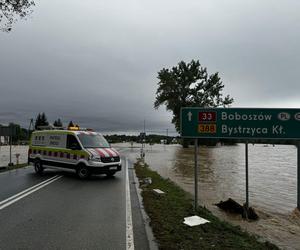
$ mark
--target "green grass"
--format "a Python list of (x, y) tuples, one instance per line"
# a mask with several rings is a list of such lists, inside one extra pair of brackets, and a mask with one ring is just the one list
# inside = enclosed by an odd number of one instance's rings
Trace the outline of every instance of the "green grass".
[[(209, 223), (194, 227), (190, 227), (182, 223), (185, 217), (195, 215), (193, 207), (193, 203), (190, 195), (168, 179), (164, 179), (157, 173), (149, 169), (146, 164), (144, 168), (138, 161), (135, 165), (135, 170), (139, 180), (151, 176), (153, 184), (146, 186), (141, 185), (144, 206), (147, 213), (151, 220), (150, 225), (152, 228), (154, 235), (158, 242), (159, 249), (182, 249), (186, 250), (191, 249), (249, 249), (278, 249), (276, 246), (268, 242), (263, 243), (258, 241), (256, 236), (247, 233), (241, 230), (239, 226), (234, 226), (217, 218), (210, 211), (200, 206), (196, 214), (210, 221)], [(155, 187), (167, 193), (163, 195), (157, 195), (152, 191)]]
[(26, 167), (27, 166), (29, 165), (26, 163), (21, 163), (21, 164), (10, 166), (7, 167), (3, 169), (0, 169), (0, 172), (3, 172), (12, 170)]

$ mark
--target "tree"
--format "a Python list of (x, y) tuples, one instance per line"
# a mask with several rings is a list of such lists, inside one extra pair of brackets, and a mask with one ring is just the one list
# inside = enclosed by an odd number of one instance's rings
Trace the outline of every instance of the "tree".
[(42, 125), (41, 124), (41, 114), (39, 113), (36, 118), (35, 123), (35, 129), (38, 129), (38, 126)]
[(58, 119), (54, 121), (53, 125), (56, 127), (63, 127), (63, 125), (59, 117)]
[(35, 4), (33, 0), (0, 0), (0, 30), (6, 32), (7, 32), (11, 31), (13, 23), (15, 23), (18, 19), (19, 18), (25, 18), (25, 17), (33, 12), (32, 8)]
[(70, 121), (68, 125), (68, 127), (74, 127), (74, 125), (72, 121)]
[(193, 60), (189, 63), (185, 63), (184, 61), (179, 62), (177, 66), (167, 69), (164, 68), (158, 72), (158, 87), (154, 104), (155, 109), (162, 105), (166, 105), (166, 109), (173, 112), (172, 122), (179, 133), (180, 129), (180, 111), (181, 107), (189, 107), (193, 106), (202, 107), (216, 107), (221, 106), (225, 107), (233, 103), (233, 99), (228, 95), (223, 98), (222, 93), (224, 86), (217, 72), (208, 76), (207, 69), (202, 67), (198, 60)]
[(43, 112), (41, 116), (41, 124), (42, 126), (46, 126), (49, 125), (48, 120), (47, 122), (47, 118), (44, 112)]
[(47, 120), (47, 118), (44, 112), (41, 115), (40, 112), (37, 116), (35, 123), (35, 129), (38, 129), (39, 126), (48, 126), (49, 124)]

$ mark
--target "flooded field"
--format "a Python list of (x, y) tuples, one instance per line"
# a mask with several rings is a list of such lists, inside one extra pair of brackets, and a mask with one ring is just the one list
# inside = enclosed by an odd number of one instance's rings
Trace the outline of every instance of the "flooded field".
[[(287, 213), (292, 211), (296, 206), (296, 193), (297, 187), (296, 178), (297, 174), (296, 159), (296, 148), (293, 146), (277, 146), (249, 145), (249, 183), (250, 203), (256, 207), (278, 213)], [(245, 150), (244, 145), (240, 144), (236, 146), (204, 147), (200, 147), (199, 154), (199, 195), (199, 200), (203, 203), (215, 203), (230, 197), (235, 199), (241, 203), (245, 201)], [(174, 179), (189, 188), (194, 184), (194, 148), (184, 149), (180, 146), (173, 146), (171, 145), (166, 147), (162, 146), (147, 150), (146, 161), (151, 163), (152, 168), (158, 171), (162, 176)]]
[[(27, 161), (28, 146), (12, 146), (12, 161), (15, 165), (17, 161), (16, 154), (20, 154), (19, 159), (19, 163), (26, 163)], [(0, 146), (0, 166), (7, 166), (10, 160), (9, 153), (9, 146)]]
[[(273, 242), (284, 249), (300, 249), (300, 218), (299, 213), (294, 212), (296, 205), (296, 195), (297, 185), (296, 181), (297, 171), (296, 163), (297, 151), (295, 146), (277, 145), (274, 147), (271, 145), (249, 145), (249, 196), (250, 205), (254, 207), (260, 216), (260, 220), (253, 222), (247, 222), (242, 220), (240, 216), (233, 216), (225, 213), (218, 209), (214, 204), (222, 200), (233, 198), (241, 204), (245, 202), (245, 147), (242, 143), (235, 146), (206, 147), (202, 146), (199, 151), (199, 176), (198, 183), (199, 203), (205, 206), (216, 215), (221, 218), (259, 235)], [(184, 189), (192, 194), (194, 193), (194, 148), (184, 149), (179, 145), (156, 145), (151, 147), (147, 145), (145, 158), (150, 167), (155, 170), (164, 177), (172, 180)], [(139, 149), (132, 149), (132, 158), (136, 157), (139, 153)]]

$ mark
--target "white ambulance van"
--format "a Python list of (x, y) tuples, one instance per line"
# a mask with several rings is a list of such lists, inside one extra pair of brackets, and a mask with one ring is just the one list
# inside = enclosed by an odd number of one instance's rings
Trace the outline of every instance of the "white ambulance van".
[(70, 169), (75, 170), (79, 178), (84, 179), (88, 178), (92, 174), (105, 174), (108, 176), (113, 176), (116, 172), (121, 170), (121, 163), (120, 154), (113, 148), (109, 144), (106, 140), (100, 133), (88, 131), (56, 130), (42, 130), (33, 132), (30, 141), (28, 156), (28, 162), (34, 165), (36, 173), (41, 174), (46, 167)]

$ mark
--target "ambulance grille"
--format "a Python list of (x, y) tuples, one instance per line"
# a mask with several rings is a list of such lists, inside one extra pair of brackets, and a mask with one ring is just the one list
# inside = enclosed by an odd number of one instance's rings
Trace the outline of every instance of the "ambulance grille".
[(119, 162), (120, 161), (120, 157), (118, 156), (114, 157), (101, 157), (101, 161), (104, 163)]

